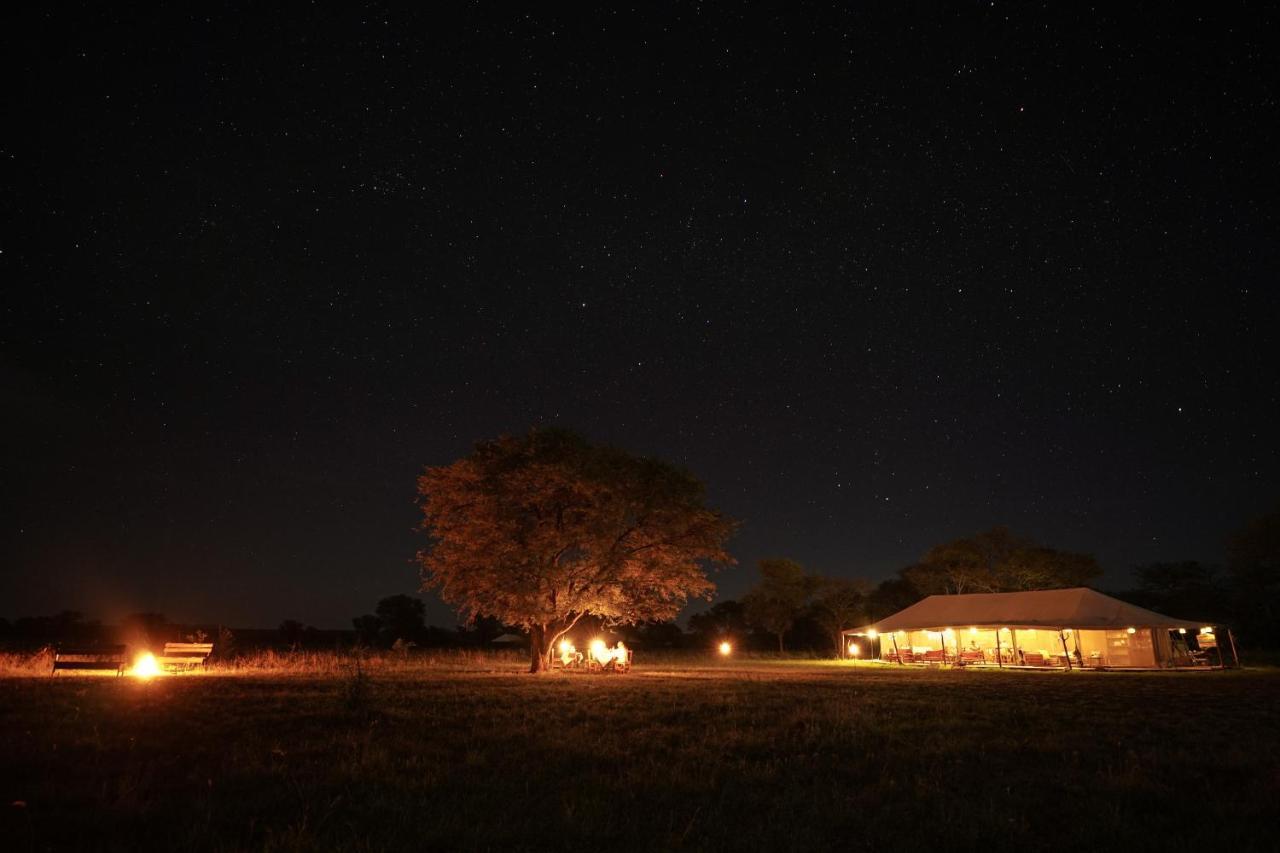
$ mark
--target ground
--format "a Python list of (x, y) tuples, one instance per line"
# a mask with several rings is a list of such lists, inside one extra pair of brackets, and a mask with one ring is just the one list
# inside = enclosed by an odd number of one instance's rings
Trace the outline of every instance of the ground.
[(631, 675), (520, 674), (517, 661), (472, 660), (450, 665), (422, 661), (355, 671), (344, 664), (279, 673), (211, 674), (153, 679), (42, 675), (0, 679), (0, 836), (6, 849), (659, 850), (840, 850), (1273, 849), (1280, 791), (1280, 674), (1267, 670), (1215, 673), (1141, 674), (927, 671), (809, 662), (639, 664)]

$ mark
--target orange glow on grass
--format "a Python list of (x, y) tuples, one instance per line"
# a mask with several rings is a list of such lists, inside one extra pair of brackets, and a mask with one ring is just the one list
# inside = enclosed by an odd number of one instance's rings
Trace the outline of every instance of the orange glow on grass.
[(144, 679), (149, 679), (160, 674), (160, 669), (155, 659), (154, 655), (149, 652), (143, 652), (135, 661), (131, 674), (136, 677)]

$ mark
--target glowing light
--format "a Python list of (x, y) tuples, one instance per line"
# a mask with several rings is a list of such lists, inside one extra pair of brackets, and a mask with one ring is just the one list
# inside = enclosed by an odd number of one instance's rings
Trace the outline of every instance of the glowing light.
[(1184, 635), (1186, 634), (1186, 629), (1184, 628), (1179, 628), (1178, 631), (1179, 634)]
[(1136, 633), (1136, 629), (1130, 626), (1127, 630), (1128, 635), (1129, 634), (1134, 634)]
[(597, 638), (592, 641), (590, 645), (591, 654), (594, 659), (601, 664), (608, 663), (612, 658), (612, 653), (607, 646), (604, 640)]
[(720, 655), (727, 656), (731, 654), (732, 650), (732, 645), (727, 640), (719, 644), (718, 650)]
[(978, 633), (978, 629), (975, 627), (970, 627), (968, 632), (972, 635), (976, 635)]
[(851, 656), (856, 657), (860, 656), (860, 648), (857, 643), (850, 643), (848, 647), (848, 651)]
[(153, 655), (149, 652), (145, 652), (136, 659), (130, 674), (143, 679), (149, 679), (161, 673), (160, 669)]
[(875, 629), (871, 629), (867, 631), (866, 636), (870, 639), (874, 640), (878, 637), (878, 633)]
[(1212, 626), (1201, 627), (1200, 632), (1202, 634), (1213, 634), (1214, 630)]
[(559, 644), (559, 651), (563, 654), (570, 652), (573, 648), (573, 644), (567, 639), (562, 639)]

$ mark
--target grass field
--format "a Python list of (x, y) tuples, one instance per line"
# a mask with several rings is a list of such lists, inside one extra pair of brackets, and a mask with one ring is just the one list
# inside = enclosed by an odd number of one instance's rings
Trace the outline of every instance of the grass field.
[(1184, 674), (1134, 674), (918, 671), (812, 662), (703, 662), (639, 665), (631, 675), (521, 675), (517, 659), (471, 655), (420, 661), (373, 660), (358, 676), (347, 662), (139, 680), (91, 676), (9, 676), (0, 681), (0, 846), (12, 851), (56, 849), (631, 850), (1079, 850), (1274, 850), (1280, 799), (1280, 676), (1271, 670)]

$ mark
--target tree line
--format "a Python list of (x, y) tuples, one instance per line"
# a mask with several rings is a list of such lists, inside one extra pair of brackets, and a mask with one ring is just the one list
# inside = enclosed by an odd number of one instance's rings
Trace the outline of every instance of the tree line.
[[(712, 598), (714, 586), (707, 572), (735, 563), (724, 545), (738, 524), (706, 504), (703, 484), (682, 468), (591, 443), (569, 431), (536, 429), (525, 435), (480, 442), (470, 455), (445, 466), (427, 467), (417, 483), (427, 543), (418, 555), (423, 589), (435, 591), (467, 619), (493, 618), (530, 636), (531, 672), (547, 669), (553, 644), (589, 617), (624, 626), (667, 622), (694, 600)], [(767, 632), (785, 651), (788, 637), (804, 625), (815, 626), (838, 651), (840, 630), (883, 617), (928, 595), (1060, 588), (1092, 584), (1102, 575), (1094, 556), (1047, 547), (1000, 526), (930, 548), (920, 560), (880, 583), (814, 575), (792, 559), (762, 560), (759, 583), (739, 602), (722, 602), (690, 620), (691, 628)], [(1277, 514), (1254, 522), (1232, 539), (1225, 573), (1175, 563), (1139, 568), (1141, 598), (1155, 610), (1186, 604), (1189, 618), (1213, 616), (1202, 611), (1221, 605), (1222, 621), (1238, 626), (1240, 635), (1255, 645), (1269, 645), (1280, 593), (1280, 571), (1277, 567)]]

